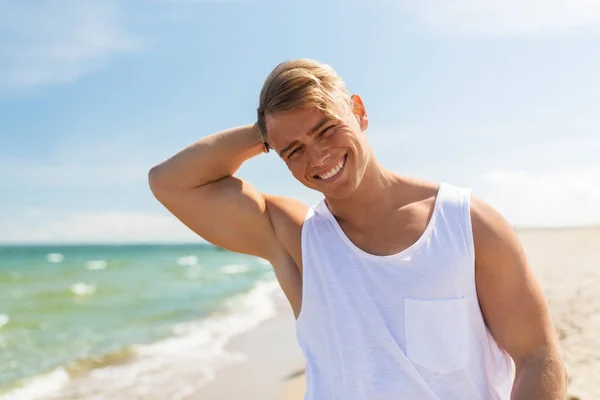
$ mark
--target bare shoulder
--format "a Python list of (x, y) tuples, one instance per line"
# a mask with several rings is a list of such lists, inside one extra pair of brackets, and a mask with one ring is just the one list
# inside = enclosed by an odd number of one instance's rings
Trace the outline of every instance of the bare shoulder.
[(488, 203), (475, 195), (471, 195), (470, 210), (474, 239), (477, 251), (478, 249), (482, 251), (495, 244), (500, 244), (499, 241), (514, 247), (520, 247), (516, 233), (505, 217)]
[(278, 240), (285, 251), (301, 269), (301, 234), (303, 222), (308, 211), (309, 206), (298, 200), (287, 197), (268, 194), (263, 194), (271, 221)]
[(512, 268), (521, 270), (521, 273), (528, 269), (525, 252), (515, 230), (504, 216), (487, 202), (472, 194), (470, 205), (470, 212), (475, 254), (475, 265), (479, 282), (489, 276), (505, 273)]

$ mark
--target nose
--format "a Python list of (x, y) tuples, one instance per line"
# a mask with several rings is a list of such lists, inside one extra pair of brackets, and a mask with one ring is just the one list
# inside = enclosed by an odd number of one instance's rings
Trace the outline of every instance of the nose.
[(309, 160), (312, 167), (318, 168), (326, 165), (330, 158), (329, 151), (325, 148), (321, 146), (314, 146), (309, 152)]

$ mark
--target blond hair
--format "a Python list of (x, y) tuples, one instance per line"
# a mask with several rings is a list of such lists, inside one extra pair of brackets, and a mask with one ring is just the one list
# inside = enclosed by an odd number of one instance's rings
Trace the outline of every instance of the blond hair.
[(334, 106), (350, 107), (351, 98), (342, 79), (330, 65), (309, 59), (296, 59), (281, 63), (269, 74), (264, 83), (260, 95), (259, 106), (257, 110), (258, 125), (263, 135), (267, 134), (265, 118), (267, 114), (272, 114), (302, 107), (315, 107), (334, 119), (340, 117), (334, 113)]

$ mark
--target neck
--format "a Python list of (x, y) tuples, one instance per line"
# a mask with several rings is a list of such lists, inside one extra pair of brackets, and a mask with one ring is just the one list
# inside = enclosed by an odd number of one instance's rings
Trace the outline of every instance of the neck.
[(348, 197), (342, 199), (338, 199), (325, 196), (328, 207), (340, 222), (344, 222), (353, 226), (363, 226), (373, 220), (377, 220), (379, 216), (385, 215), (397, 204), (397, 200), (391, 194), (391, 188), (402, 182), (402, 178), (384, 167), (373, 157), (365, 172), (357, 189)]

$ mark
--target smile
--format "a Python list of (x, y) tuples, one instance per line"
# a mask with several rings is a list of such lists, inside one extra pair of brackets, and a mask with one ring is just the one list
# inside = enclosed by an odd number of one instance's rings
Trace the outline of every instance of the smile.
[(328, 171), (322, 174), (317, 175), (317, 177), (323, 180), (329, 180), (339, 175), (345, 165), (345, 163), (347, 159), (347, 153), (335, 166)]

